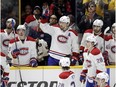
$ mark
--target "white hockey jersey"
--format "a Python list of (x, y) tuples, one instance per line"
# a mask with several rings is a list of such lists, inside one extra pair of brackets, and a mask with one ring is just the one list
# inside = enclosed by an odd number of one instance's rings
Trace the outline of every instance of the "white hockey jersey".
[[(84, 34), (81, 42), (80, 49), (81, 51), (85, 51), (83, 50), (87, 48), (85, 47), (86, 45), (86, 37), (91, 36), (89, 35), (94, 34), (92, 29), (87, 29), (89, 30), (86, 30)], [(101, 52), (104, 52), (104, 38), (103, 40), (104, 35), (102, 33), (98, 35), (95, 35), (97, 36), (93, 35), (95, 36), (97, 41), (98, 43), (97, 44), (97, 48), (101, 50)]]
[(65, 31), (61, 30), (57, 25), (57, 27), (55, 26), (51, 26), (47, 23), (43, 24), (44, 23), (40, 23), (40, 27), (42, 31), (51, 35), (52, 37), (51, 45), (49, 53), (50, 56), (54, 58), (59, 60), (61, 57), (61, 56), (65, 56), (70, 54), (70, 56), (73, 52), (78, 53), (79, 53), (79, 47), (78, 40), (78, 36), (76, 32), (76, 31), (69, 29)]
[(8, 76), (9, 76), (10, 68), (10, 67), (7, 61), (6, 56), (4, 53), (0, 52), (0, 65), (1, 69), (3, 72), (4, 73), (1, 72), (3, 77)]
[[(11, 32), (8, 36), (8, 32), (7, 34), (6, 29), (2, 30), (0, 32), (0, 38), (1, 42), (0, 46), (1, 52), (5, 53), (6, 56), (8, 53), (8, 49), (9, 41), (14, 38), (14, 36), (13, 32)], [(16, 34), (14, 35), (16, 36), (18, 35)]]
[(75, 79), (76, 78), (74, 72), (70, 71), (65, 71), (59, 74), (59, 78), (57, 87), (77, 87), (76, 84), (77, 83)]
[(87, 70), (87, 77), (95, 77), (97, 73), (101, 72), (102, 71), (106, 71), (104, 60), (103, 56), (102, 55), (102, 54), (99, 49), (95, 47), (95, 49), (94, 47), (90, 53), (89, 54), (87, 49), (83, 54), (84, 57), (83, 70)]
[(116, 65), (116, 58), (115, 60), (116, 54), (116, 40), (112, 37), (114, 36), (111, 35), (107, 36), (107, 37), (105, 41), (105, 49), (108, 53), (109, 61), (111, 63), (115, 63)]
[[(14, 65), (27, 65), (28, 67), (30, 59), (30, 58), (34, 58), (32, 57), (37, 58), (36, 41), (35, 43), (35, 40), (33, 38), (29, 37), (26, 38), (23, 44), (22, 41), (18, 38), (20, 37), (16, 37), (16, 41), (15, 39), (10, 40), (9, 47), (9, 56), (13, 55), (12, 54), (12, 52), (15, 48), (16, 49), (15, 41), (17, 45), (17, 49), (21, 50), (20, 51), (20, 54), (18, 56), (18, 58), (17, 58), (13, 58), (13, 61), (12, 61)], [(18, 64), (18, 59), (19, 58), (19, 62)]]

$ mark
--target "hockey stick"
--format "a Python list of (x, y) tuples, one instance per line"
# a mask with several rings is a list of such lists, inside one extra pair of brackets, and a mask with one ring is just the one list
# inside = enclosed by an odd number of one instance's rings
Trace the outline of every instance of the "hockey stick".
[[(104, 31), (104, 53), (106, 49), (105, 50), (106, 45), (105, 41), (106, 33), (109, 31), (110, 27), (107, 27)], [(109, 64), (109, 62), (107, 61), (108, 66)]]
[[(15, 34), (14, 23), (12, 19), (12, 27), (14, 36), (15, 42), (15, 46), (17, 50), (17, 46)], [(19, 74), (22, 85), (22, 87), (24, 87), (23, 80), (22, 81), (22, 76), (20, 68), (18, 65), (19, 70)], [(20, 63), (18, 55), (17, 54), (18, 63), (20, 66)]]

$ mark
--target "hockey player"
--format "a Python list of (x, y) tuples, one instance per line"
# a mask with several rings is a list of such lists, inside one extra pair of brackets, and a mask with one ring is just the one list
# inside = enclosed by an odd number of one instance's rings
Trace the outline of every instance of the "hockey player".
[(30, 37), (26, 36), (26, 29), (24, 25), (20, 25), (17, 27), (17, 31), (18, 37), (17, 37), (14, 39), (10, 40), (9, 47), (9, 55), (11, 55), (13, 59), (13, 65), (15, 66), (19, 66), (17, 65), (22, 66), (30, 66), (34, 67), (37, 66), (37, 62), (36, 57), (37, 59), (36, 43), (34, 39)]
[(97, 42), (95, 37), (93, 36), (95, 35), (91, 35), (87, 37), (86, 40), (86, 48), (87, 48), (83, 54), (84, 58), (83, 68), (81, 73), (80, 76), (80, 81), (84, 83), (85, 83), (87, 77), (86, 87), (94, 87), (94, 81), (96, 74), (102, 72), (102, 71), (106, 71), (104, 60), (104, 59), (101, 52), (96, 46)]
[(1, 76), (0, 74), (0, 87), (6, 87), (8, 83), (9, 79), (10, 66), (9, 65), (6, 61), (7, 61), (6, 56), (4, 53), (0, 52), (0, 70), (1, 68), (0, 72)]
[(65, 16), (62, 16), (59, 20), (59, 27), (57, 26), (51, 26), (47, 23), (43, 23), (42, 24), (43, 20), (39, 20), (40, 24), (39, 26), (43, 32), (50, 34), (52, 37), (51, 45), (49, 53), (50, 56), (48, 60), (48, 65), (59, 65), (59, 60), (62, 59), (60, 58), (68, 55), (72, 55), (74, 59), (75, 57), (76, 61), (78, 56), (79, 50), (78, 40), (78, 36), (76, 32), (77, 31), (71, 30), (68, 28), (70, 23), (70, 21), (69, 17)]
[(111, 87), (107, 85), (109, 84), (107, 84), (109, 79), (109, 75), (105, 72), (100, 72), (102, 73), (98, 73), (96, 77), (97, 86), (94, 87)]
[(99, 19), (96, 19), (93, 23), (93, 29), (90, 29), (86, 30), (83, 36), (80, 47), (80, 51), (83, 52), (84, 52), (84, 49), (86, 49), (85, 46), (86, 41), (86, 37), (87, 37), (92, 34), (96, 37), (98, 44), (97, 45), (98, 49), (100, 49), (103, 53), (104, 51), (104, 42), (103, 35), (101, 31), (103, 25), (103, 21)]
[[(15, 30), (14, 32), (12, 28), (13, 24), (12, 26), (12, 20), (14, 23), (14, 27), (16, 23), (16, 22), (13, 18), (9, 18), (8, 20), (7, 18), (6, 25), (6, 29), (2, 30), (0, 30), (0, 38), (1, 42), (0, 46), (1, 52), (5, 53), (6, 56), (8, 53), (8, 49), (9, 41), (14, 38), (14, 34)], [(17, 35), (16, 34), (16, 36), (17, 36)]]
[(105, 54), (109, 57), (109, 61), (111, 65), (115, 65), (116, 63), (116, 58), (115, 60), (116, 52), (116, 23), (113, 23), (112, 28), (111, 26), (112, 35), (110, 35), (106, 36), (105, 41), (106, 48), (105, 51), (107, 54)]
[(75, 76), (74, 72), (70, 70), (70, 59), (66, 57), (67, 58), (64, 58), (60, 59), (59, 65), (61, 66), (62, 70), (63, 71), (59, 74), (59, 78), (57, 87), (77, 87), (76, 84), (78, 82), (75, 82)]

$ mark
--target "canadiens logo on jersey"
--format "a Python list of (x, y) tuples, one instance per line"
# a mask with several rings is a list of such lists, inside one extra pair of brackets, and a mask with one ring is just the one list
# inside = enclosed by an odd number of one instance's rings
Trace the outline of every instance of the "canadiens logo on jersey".
[(20, 55), (25, 55), (29, 53), (29, 48), (20, 48)]
[(3, 46), (8, 47), (9, 41), (11, 40), (8, 39), (6, 39), (2, 42)]
[(112, 46), (111, 49), (112, 52), (115, 53), (116, 53), (116, 46)]
[(63, 35), (59, 35), (57, 38), (58, 41), (62, 43), (66, 43), (68, 39), (67, 37)]

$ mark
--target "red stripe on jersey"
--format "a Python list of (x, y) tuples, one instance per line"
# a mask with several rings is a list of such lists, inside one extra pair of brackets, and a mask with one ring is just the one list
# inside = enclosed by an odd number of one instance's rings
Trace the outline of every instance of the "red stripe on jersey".
[(105, 35), (105, 38), (103, 38), (107, 41), (110, 41), (108, 40), (113, 39), (112, 35)]
[(34, 41), (35, 43), (35, 39), (31, 37), (27, 36), (27, 41)]
[(88, 29), (83, 33), (92, 33), (94, 31), (92, 29)]
[(29, 23), (35, 20), (37, 20), (32, 16), (34, 15), (31, 15), (27, 16), (27, 17), (25, 21), (27, 23)]
[(3, 75), (3, 77), (8, 76), (9, 76), (9, 72), (4, 72)]
[(103, 38), (104, 38), (104, 34), (101, 33), (99, 36)]
[(9, 43), (11, 44), (15, 42), (18, 42), (19, 40), (17, 36), (15, 39), (11, 39)]
[(1, 56), (5, 57), (6, 55), (2, 52), (0, 52), (0, 56)]
[(63, 79), (67, 79), (70, 75), (74, 73), (75, 72), (69, 71), (65, 72), (62, 72), (59, 76), (59, 78)]
[(73, 30), (68, 30), (72, 32), (73, 32), (77, 37), (78, 35), (77, 31)]
[(4, 29), (0, 29), (0, 33), (5, 32)]
[(81, 46), (80, 45), (80, 49), (83, 53), (85, 47)]
[(92, 49), (91, 54), (96, 55), (100, 54), (100, 50), (99, 49), (95, 47), (94, 49), (93, 47), (93, 51)]
[(96, 70), (96, 72), (97, 74), (103, 71), (100, 70)]

